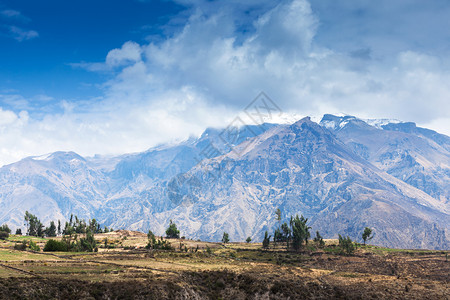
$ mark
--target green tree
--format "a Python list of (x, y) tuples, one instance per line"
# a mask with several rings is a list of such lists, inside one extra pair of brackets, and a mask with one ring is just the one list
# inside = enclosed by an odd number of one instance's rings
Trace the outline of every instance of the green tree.
[(93, 234), (90, 230), (88, 230), (85, 238), (80, 238), (79, 242), (77, 244), (77, 250), (80, 251), (94, 252), (97, 248), (97, 244)]
[(21, 228), (17, 228), (16, 231), (16, 233), (14, 234), (18, 235), (22, 235), (22, 231)]
[(62, 231), (61, 230), (61, 222), (59, 219), (58, 221), (57, 234), (60, 235), (61, 235)]
[(51, 221), (50, 226), (45, 229), (45, 235), (48, 237), (55, 237), (57, 234), (57, 229), (55, 224), (54, 221)]
[(9, 235), (11, 232), (11, 230), (7, 224), (2, 224), (4, 225), (0, 226), (0, 231), (7, 232)]
[(275, 213), (276, 215), (276, 219), (279, 223), (281, 220), (281, 211), (278, 207)]
[(291, 239), (291, 230), (289, 226), (285, 221), (281, 226), (282, 236), (284, 242), (287, 242), (287, 248), (289, 248), (289, 242)]
[(364, 245), (366, 245), (366, 241), (368, 241), (372, 239), (373, 237), (372, 233), (372, 229), (368, 227), (365, 227), (364, 232), (362, 234), (362, 238), (364, 242)]
[(342, 237), (339, 233), (339, 247), (341, 248), (341, 252), (344, 254), (350, 255), (353, 254), (355, 250), (355, 246), (353, 242), (348, 235), (347, 237)]
[(280, 228), (276, 228), (278, 229), (275, 229), (274, 233), (274, 237), (273, 239), (276, 244), (276, 242), (280, 242), (284, 241), (283, 234)]
[(73, 227), (70, 222), (66, 222), (65, 225), (65, 227), (63, 231), (63, 235), (71, 235), (75, 233), (75, 229)]
[(263, 247), (264, 249), (268, 249), (270, 244), (270, 240), (271, 236), (269, 236), (267, 231), (265, 231), (265, 235), (263, 241)]
[(25, 214), (24, 218), (26, 223), (27, 229), (27, 235), (32, 236), (36, 236), (43, 237), (44, 235), (44, 227), (40, 220), (34, 215), (26, 211)]
[(152, 240), (150, 239), (155, 238), (155, 235), (154, 234), (150, 229), (147, 234), (148, 240)]
[(297, 214), (295, 218), (291, 218), (292, 238), (292, 245), (295, 250), (299, 250), (302, 246), (304, 240), (306, 245), (307, 244), (310, 237), (310, 234), (309, 229), (312, 227), (307, 226), (306, 222), (307, 224), (308, 219), (303, 217), (302, 215), (299, 219), (299, 217)]
[(180, 234), (180, 232), (177, 228), (176, 224), (170, 220), (170, 222), (169, 226), (166, 231), (166, 236), (169, 238), (179, 238)]
[(229, 235), (226, 231), (225, 233), (224, 231), (222, 239), (222, 243), (226, 244), (227, 243), (229, 242)]
[(318, 248), (323, 248), (325, 245), (325, 241), (324, 243), (323, 238), (320, 234), (319, 231), (316, 231), (316, 237), (314, 238), (314, 242), (320, 247)]
[(98, 233), (102, 233), (102, 230), (100, 225), (96, 220), (95, 218), (91, 220), (89, 220), (89, 226), (88, 226), (92, 233), (93, 232), (94, 234)]
[(249, 235), (249, 237), (247, 237), (246, 242), (249, 243), (253, 240), (252, 239)]

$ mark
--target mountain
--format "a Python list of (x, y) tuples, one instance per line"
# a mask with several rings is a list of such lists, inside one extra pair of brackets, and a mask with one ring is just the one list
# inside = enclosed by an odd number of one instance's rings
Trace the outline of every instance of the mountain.
[(431, 130), (418, 127), (413, 123), (389, 123), (379, 126), (371, 126), (364, 121), (352, 116), (339, 117), (331, 115), (325, 115), (320, 124), (329, 129), (356, 154), (362, 157), (380, 169), (397, 178), (423, 191), (447, 205), (450, 198), (450, 138)]
[(7, 222), (15, 227), (24, 225), (23, 217), (25, 209), (39, 216), (45, 224), (56, 219), (65, 219), (72, 213), (82, 218), (90, 218), (94, 216), (94, 212), (105, 202), (105, 195), (109, 188), (107, 181), (103, 173), (95, 168), (84, 158), (72, 152), (57, 152), (52, 154), (38, 157), (30, 157), (13, 164), (0, 168), (0, 222)]
[(245, 126), (241, 128), (208, 129), (198, 138), (192, 137), (181, 143), (160, 146), (141, 153), (108, 158), (102, 157), (84, 158), (74, 153), (58, 152), (44, 157), (31, 157), (0, 169), (0, 223), (7, 222), (13, 227), (22, 226), (24, 210), (28, 210), (47, 222), (58, 219), (65, 220), (73, 213), (83, 218), (95, 218), (102, 224), (116, 228), (153, 231), (162, 234), (170, 219), (176, 222), (187, 237), (218, 241), (227, 230), (232, 240), (243, 240), (249, 235), (254, 240), (261, 240), (265, 230), (272, 231), (277, 224), (273, 214), (278, 207), (283, 213), (283, 221), (293, 214), (302, 214), (309, 218), (312, 228), (331, 238), (341, 233), (358, 240), (365, 225), (373, 228), (375, 233), (373, 243), (392, 247), (415, 248), (450, 248), (449, 219), (449, 137), (408, 123), (386, 120), (370, 121), (350, 116), (340, 117), (326, 114), (319, 125), (306, 118), (291, 125), (264, 124), (264, 126)]
[(237, 146), (237, 152), (231, 152), (198, 165), (189, 171), (188, 175), (196, 178), (203, 184), (192, 191), (191, 198), (196, 200), (188, 210), (179, 209), (176, 213), (183, 216), (178, 219), (188, 225), (187, 219), (197, 224), (202, 224), (192, 234), (202, 239), (220, 239), (222, 231), (227, 231), (233, 239), (242, 239), (246, 236), (262, 236), (264, 231), (272, 228), (275, 222), (266, 216), (272, 216), (276, 208), (280, 208), (285, 221), (292, 214), (302, 214), (309, 218), (313, 228), (319, 230), (329, 237), (336, 237), (338, 232), (342, 232), (355, 238), (359, 236), (365, 226), (375, 227), (376, 235), (373, 242), (390, 246), (421, 247), (448, 247), (448, 207), (425, 193), (385, 173), (353, 153), (348, 147), (334, 137), (332, 133), (308, 119), (304, 119), (290, 126), (279, 126)]

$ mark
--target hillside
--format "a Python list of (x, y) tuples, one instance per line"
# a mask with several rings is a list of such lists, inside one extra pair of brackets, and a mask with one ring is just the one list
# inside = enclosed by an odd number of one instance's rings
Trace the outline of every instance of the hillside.
[[(138, 232), (120, 231), (95, 236), (100, 246), (98, 252), (85, 253), (17, 251), (13, 249), (14, 243), (33, 238), (42, 248), (47, 240), (13, 235), (6, 241), (0, 241), (0, 299), (81, 299), (116, 299), (120, 298), (135, 299), (326, 299), (340, 298), (345, 299), (447, 299), (450, 295), (449, 282), (450, 264), (447, 251), (396, 250), (371, 246), (359, 246), (355, 253), (349, 256), (338, 254), (336, 241), (328, 240), (324, 248), (318, 248), (311, 242), (308, 247), (298, 252), (286, 252), (281, 245), (263, 251), (260, 243), (231, 243), (226, 245), (189, 240), (170, 240), (177, 249), (173, 251), (147, 250), (141, 247), (146, 244), (146, 235)], [(182, 243), (187, 250), (180, 251), (177, 246)], [(106, 238), (108, 248), (103, 247)]]

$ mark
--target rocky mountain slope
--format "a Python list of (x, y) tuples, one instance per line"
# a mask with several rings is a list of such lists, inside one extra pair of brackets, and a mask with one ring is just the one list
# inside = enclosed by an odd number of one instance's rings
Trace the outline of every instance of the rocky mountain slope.
[(356, 154), (362, 157), (380, 169), (409, 184), (423, 191), (444, 203), (449, 204), (450, 194), (450, 138), (446, 136), (430, 130), (418, 127), (413, 123), (390, 123), (374, 127), (363, 121), (352, 116), (338, 117), (330, 115), (325, 115), (320, 124), (329, 129)]
[(243, 240), (248, 236), (260, 241), (265, 230), (272, 230), (277, 224), (273, 212), (280, 207), (285, 221), (291, 214), (302, 214), (309, 218), (313, 230), (319, 230), (327, 237), (336, 237), (338, 232), (359, 239), (364, 226), (373, 227), (375, 234), (374, 243), (393, 247), (414, 248), (450, 248), (450, 200), (450, 138), (430, 130), (416, 127), (413, 123), (371, 122), (348, 116), (344, 117), (325, 115), (319, 125), (306, 118), (290, 125), (245, 126), (241, 128), (207, 129), (200, 138), (191, 138), (182, 143), (157, 147), (143, 153), (111, 158), (84, 158), (74, 153), (59, 152), (43, 157), (31, 157), (0, 169), (0, 223), (7, 222), (13, 227), (23, 226), (23, 212), (28, 209), (46, 222), (57, 219), (65, 220), (72, 212), (83, 218), (95, 218), (102, 224), (116, 228), (151, 230), (162, 234), (170, 219), (174, 220), (187, 237), (218, 241), (226, 230), (233, 240)]

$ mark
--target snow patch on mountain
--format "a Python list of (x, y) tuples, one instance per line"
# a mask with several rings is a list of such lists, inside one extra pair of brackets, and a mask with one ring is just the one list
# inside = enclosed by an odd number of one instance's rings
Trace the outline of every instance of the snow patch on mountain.
[(382, 125), (383, 126), (390, 124), (394, 124), (403, 123), (402, 121), (395, 119), (361, 119), (365, 122), (370, 125), (379, 129), (383, 129)]

